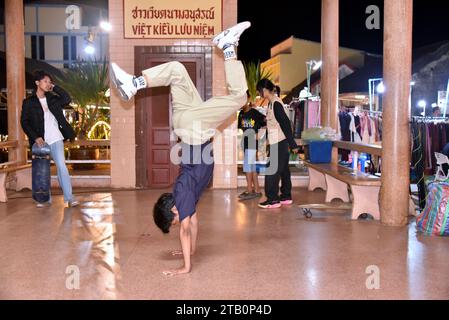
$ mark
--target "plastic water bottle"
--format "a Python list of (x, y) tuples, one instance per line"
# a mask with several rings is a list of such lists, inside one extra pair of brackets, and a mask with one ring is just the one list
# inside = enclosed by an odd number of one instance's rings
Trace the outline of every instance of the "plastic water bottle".
[(359, 157), (360, 167), (359, 171), (363, 172), (364, 173), (365, 173), (366, 167), (367, 155), (365, 154), (361, 154), (360, 159)]
[(358, 170), (358, 152), (354, 152), (352, 158), (353, 162), (352, 160), (352, 168), (354, 172), (357, 172)]

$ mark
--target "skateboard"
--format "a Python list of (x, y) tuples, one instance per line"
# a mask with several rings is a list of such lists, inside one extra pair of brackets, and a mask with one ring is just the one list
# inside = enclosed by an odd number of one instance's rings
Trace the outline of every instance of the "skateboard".
[(47, 143), (41, 148), (35, 143), (32, 147), (32, 198), (39, 203), (44, 203), (50, 201), (50, 188), (51, 184), (50, 167), (50, 147)]
[(298, 205), (298, 209), (302, 210), (303, 214), (307, 219), (311, 219), (313, 216), (312, 210), (351, 210), (352, 208), (352, 204), (348, 203), (350, 204), (345, 203), (336, 205), (328, 203), (326, 204), (308, 204)]

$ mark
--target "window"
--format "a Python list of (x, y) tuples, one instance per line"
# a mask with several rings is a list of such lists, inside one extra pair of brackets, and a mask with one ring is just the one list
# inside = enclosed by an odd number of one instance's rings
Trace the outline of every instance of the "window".
[[(63, 58), (66, 62), (67, 60), (71, 61), (76, 60), (77, 56), (77, 40), (75, 36), (64, 36), (63, 39)], [(64, 68), (68, 68), (70, 67), (69, 63), (64, 63)], [(69, 38), (70, 40), (70, 48), (69, 45)]]
[[(44, 36), (40, 36), (32, 35), (31, 38), (31, 44), (32, 58), (34, 59), (45, 60), (45, 38)], [(39, 41), (39, 46), (37, 42), (37, 41)], [(38, 51), (38, 47), (39, 49), (39, 54)]]

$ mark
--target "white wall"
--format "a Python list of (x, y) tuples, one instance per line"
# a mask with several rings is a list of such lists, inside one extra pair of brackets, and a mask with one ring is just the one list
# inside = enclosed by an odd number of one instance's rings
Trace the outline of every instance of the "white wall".
[(65, 11), (65, 7), (59, 7), (55, 8), (49, 7), (40, 7), (38, 11), (39, 13), (39, 32), (67, 32), (65, 24), (67, 17)]
[(46, 36), (45, 39), (45, 59), (48, 60), (63, 60), (63, 37), (61, 36)]
[(24, 15), (25, 23), (25, 32), (36, 32), (36, 9), (35, 7), (25, 6), (25, 17)]

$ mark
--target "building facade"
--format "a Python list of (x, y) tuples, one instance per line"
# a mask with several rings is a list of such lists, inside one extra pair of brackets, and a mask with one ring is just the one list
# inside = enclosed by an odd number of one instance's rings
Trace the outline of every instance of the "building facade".
[[(71, 5), (65, 4), (64, 1), (47, 3), (46, 1), (42, 1), (34, 4), (26, 4), (24, 8), (25, 32), (25, 53), (26, 57), (47, 62), (58, 68), (68, 67), (77, 60), (92, 58), (101, 59), (108, 56), (108, 33), (100, 28), (99, 25), (103, 19), (107, 21), (108, 15), (107, 8), (84, 5), (85, 6)], [(0, 25), (0, 51), (5, 51), (5, 42), (4, 25)], [(94, 52), (86, 53), (86, 46), (93, 48)]]
[[(271, 59), (262, 63), (262, 67), (267, 70), (271, 71), (274, 81), (280, 86), (283, 93), (288, 93), (296, 86), (307, 78), (307, 68), (306, 63), (309, 61), (321, 61), (321, 43), (291, 37), (275, 46), (271, 50)], [(359, 68), (363, 66), (364, 62), (364, 54), (362, 51), (345, 48), (340, 48), (339, 57), (341, 63), (345, 63), (349, 66), (355, 68)]]

